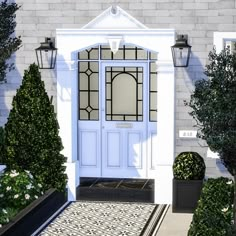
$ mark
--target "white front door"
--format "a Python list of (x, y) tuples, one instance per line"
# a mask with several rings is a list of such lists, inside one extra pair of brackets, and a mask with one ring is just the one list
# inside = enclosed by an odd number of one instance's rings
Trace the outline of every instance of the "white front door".
[(147, 76), (147, 63), (131, 63), (127, 62), (123, 63), (114, 62), (108, 63), (106, 62), (101, 65), (102, 79), (101, 87), (102, 95), (101, 107), (102, 113), (101, 118), (102, 136), (102, 148), (101, 165), (102, 163), (101, 175), (104, 177), (147, 177), (147, 161), (146, 157), (147, 131), (147, 117), (148, 113), (147, 104), (147, 84), (148, 80)]

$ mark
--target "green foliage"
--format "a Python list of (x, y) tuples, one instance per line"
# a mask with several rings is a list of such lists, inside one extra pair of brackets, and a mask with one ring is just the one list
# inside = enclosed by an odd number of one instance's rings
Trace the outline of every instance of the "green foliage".
[(0, 127), (0, 164), (3, 163), (4, 149), (4, 128), (2, 127)]
[(4, 208), (10, 207), (18, 210), (22, 209), (26, 206), (31, 202), (36, 199), (41, 195), (43, 194), (42, 189), (42, 185), (36, 181), (30, 173), (29, 171), (18, 172), (15, 170), (11, 170), (13, 171), (8, 171), (3, 174), (0, 179), (0, 205), (3, 209)]
[(173, 166), (173, 170), (174, 178), (180, 180), (201, 180), (204, 178), (205, 174), (205, 168), (206, 170), (205, 164), (203, 159), (198, 153), (194, 152), (182, 152), (176, 157)]
[(199, 133), (199, 137), (205, 139), (211, 150), (219, 152), (223, 162), (232, 175), (236, 175), (236, 100), (236, 54), (231, 54), (229, 49), (224, 49), (221, 53), (217, 54), (215, 50), (209, 53), (209, 65), (207, 65), (205, 73), (208, 77), (208, 80), (201, 80), (196, 82), (195, 86), (195, 90), (191, 97), (190, 103), (186, 103), (194, 110), (190, 113), (198, 123)]
[(21, 44), (21, 40), (20, 37), (15, 37), (14, 34), (13, 35), (16, 25), (15, 19), (16, 15), (15, 14), (19, 7), (16, 3), (7, 3), (7, 0), (6, 0), (0, 3), (0, 81), (4, 81), (5, 79), (6, 73), (8, 69), (9, 71), (14, 68), (13, 67), (13, 63), (9, 65), (6, 61), (11, 57), (12, 53), (13, 53), (18, 50)]
[(190, 228), (188, 232), (188, 236), (227, 236), (234, 235), (232, 232), (232, 228), (233, 208), (232, 210), (233, 199), (234, 185), (233, 181), (222, 177), (217, 179), (209, 179), (205, 183), (203, 187), (200, 199), (198, 202), (198, 205), (194, 213)]
[[(229, 48), (225, 48), (218, 55), (215, 50), (209, 53), (209, 65), (206, 66), (205, 74), (208, 76), (208, 80), (201, 80), (195, 83), (195, 90), (191, 97), (190, 103), (186, 103), (194, 110), (190, 113), (198, 123), (199, 132), (199, 136), (206, 141), (211, 150), (218, 152), (223, 163), (231, 174), (233, 175), (236, 183), (236, 54), (231, 54)], [(234, 226), (236, 231), (236, 186), (235, 184), (234, 197), (235, 195), (234, 204)]]
[(43, 194), (42, 189), (42, 185), (35, 180), (29, 171), (19, 172), (12, 170), (13, 171), (8, 171), (3, 174), (0, 179), (0, 228), (5, 224), (9, 222), (18, 212), (29, 204)]
[(0, 207), (0, 228), (5, 224), (7, 224), (10, 220), (11, 219), (19, 212), (19, 210), (14, 208), (8, 207), (4, 208)]
[(65, 191), (66, 181), (65, 166), (66, 158), (60, 153), (63, 148), (61, 140), (59, 136), (59, 127), (53, 107), (49, 100), (48, 96), (45, 90), (44, 82), (41, 80), (41, 76), (37, 66), (33, 63), (25, 72), (22, 84), (18, 90), (16, 95), (13, 99), (13, 107), (9, 115), (8, 121), (5, 126), (5, 142), (6, 154), (4, 161), (8, 169), (15, 169), (19, 171), (25, 170), (29, 170), (38, 182), (42, 183), (44, 191), (50, 188), (55, 188), (61, 191)]

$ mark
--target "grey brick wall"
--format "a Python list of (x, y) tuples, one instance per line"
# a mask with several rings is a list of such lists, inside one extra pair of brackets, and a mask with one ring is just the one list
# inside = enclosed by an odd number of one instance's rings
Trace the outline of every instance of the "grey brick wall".
[[(21, 7), (17, 14), (17, 23), (16, 34), (22, 36), (23, 45), (13, 58), (16, 63), (16, 70), (8, 74), (8, 83), (0, 85), (0, 125), (4, 124), (10, 108), (13, 95), (19, 86), (24, 71), (30, 63), (36, 61), (34, 50), (44, 39), (45, 36), (55, 36), (55, 28), (80, 28), (106, 9), (114, 2), (142, 23), (151, 28), (170, 28), (175, 29), (177, 33), (184, 34), (188, 34), (189, 42), (192, 46), (192, 56), (190, 62), (190, 66), (186, 69), (176, 69), (176, 154), (182, 151), (190, 150), (194, 150), (205, 156), (204, 142), (199, 140), (184, 140), (178, 138), (178, 133), (180, 129), (193, 129), (194, 122), (188, 114), (189, 110), (183, 103), (184, 99), (188, 101), (195, 81), (204, 77), (203, 71), (207, 62), (208, 51), (213, 48), (213, 32), (218, 31), (236, 31), (236, 0), (128, 0), (50, 0), (15, 0)], [(52, 71), (42, 71), (42, 77), (46, 84), (49, 96), (56, 96), (56, 74)]]

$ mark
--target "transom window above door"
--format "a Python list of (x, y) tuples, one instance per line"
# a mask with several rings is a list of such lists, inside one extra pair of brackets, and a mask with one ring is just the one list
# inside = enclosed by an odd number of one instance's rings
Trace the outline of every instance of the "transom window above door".
[[(157, 53), (146, 50), (142, 48), (130, 45), (122, 45), (116, 54), (112, 53), (108, 45), (100, 45), (98, 46), (89, 48), (79, 52), (78, 55), (78, 70), (79, 108), (79, 112), (78, 116), (79, 120), (94, 121), (99, 121), (99, 101), (101, 96), (100, 92), (100, 83), (101, 78), (99, 69), (102, 62), (115, 61), (124, 62), (141, 62), (148, 63), (148, 72), (147, 70), (149, 80), (148, 91), (142, 91), (143, 75), (142, 67), (137, 66), (129, 69), (122, 67), (110, 67), (106, 68), (106, 88), (104, 92), (106, 92), (106, 119), (110, 120), (131, 121), (129, 120), (142, 121), (143, 119), (143, 92), (145, 92), (148, 99), (148, 105), (149, 109), (148, 114), (150, 122), (157, 122), (157, 74), (156, 69)], [(121, 89), (125, 92), (123, 97), (111, 89), (111, 86), (122, 87)], [(135, 88), (130, 95), (127, 86), (130, 88)], [(127, 101), (125, 105), (123, 101)], [(126, 112), (127, 108), (130, 111)], [(110, 84), (114, 81), (113, 85)], [(130, 99), (127, 98), (128, 94)]]
[(93, 47), (89, 48), (79, 52), (78, 55), (78, 60), (153, 60), (157, 60), (158, 53), (149, 51), (135, 46), (124, 45), (121, 47), (119, 49), (115, 54), (113, 53), (108, 45), (99, 45), (101, 46)]

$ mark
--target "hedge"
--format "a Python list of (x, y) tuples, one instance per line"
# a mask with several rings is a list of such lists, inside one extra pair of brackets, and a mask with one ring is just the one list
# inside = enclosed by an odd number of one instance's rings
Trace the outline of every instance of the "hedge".
[(227, 178), (221, 177), (216, 179), (208, 179), (205, 183), (202, 190), (201, 196), (196, 209), (194, 213), (190, 228), (188, 232), (188, 236), (227, 236), (234, 235), (232, 231), (233, 209), (232, 210), (234, 185), (233, 181)]

